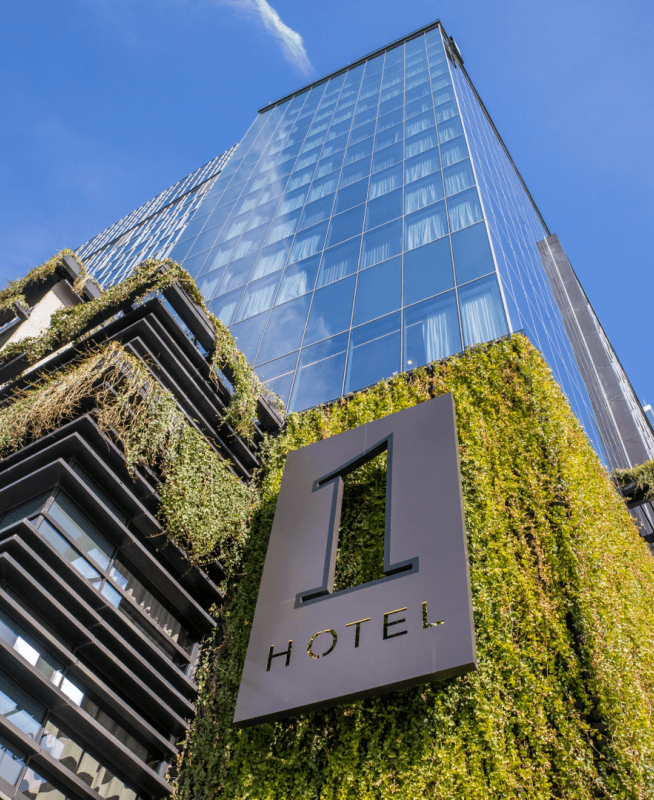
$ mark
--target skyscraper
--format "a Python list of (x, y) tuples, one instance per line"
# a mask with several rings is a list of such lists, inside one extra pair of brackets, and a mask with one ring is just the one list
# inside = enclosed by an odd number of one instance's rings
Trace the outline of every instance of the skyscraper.
[[(190, 222), (177, 230), (170, 255), (194, 276), (212, 311), (227, 325), (262, 380), (295, 411), (326, 402), (392, 375), (454, 354), (469, 346), (523, 330), (544, 355), (592, 441), (611, 467), (624, 466), (654, 456), (654, 437), (622, 369), (589, 304), (569, 302), (572, 268), (563, 276), (564, 251), (546, 225), (466, 71), (457, 45), (436, 21), (261, 109), (249, 130), (204, 194)], [(130, 269), (124, 253), (119, 268), (89, 266), (104, 281)], [(586, 314), (586, 334), (581, 333), (579, 314)], [(83, 256), (92, 249), (87, 243), (78, 252)]]

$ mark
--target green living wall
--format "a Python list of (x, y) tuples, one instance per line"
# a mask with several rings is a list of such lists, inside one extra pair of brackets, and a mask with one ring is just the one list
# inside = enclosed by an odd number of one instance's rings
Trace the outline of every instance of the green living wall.
[[(645, 798), (654, 796), (653, 692), (654, 688), (654, 561), (543, 360), (526, 339), (517, 335), (406, 376), (398, 376), (332, 406), (290, 416), (283, 435), (266, 443), (258, 489), (261, 495), (239, 567), (232, 572), (223, 609), (225, 639), (209, 644), (199, 674), (201, 688), (197, 715), (179, 760), (176, 796), (185, 799), (319, 800), (390, 798)], [(476, 673), (243, 730), (234, 728), (231, 722), (286, 452), (448, 392), (455, 394), (479, 667)], [(340, 586), (373, 578), (382, 544), (383, 464), (371, 462), (368, 468), (351, 474), (345, 493), (356, 502), (342, 524), (337, 577)]]

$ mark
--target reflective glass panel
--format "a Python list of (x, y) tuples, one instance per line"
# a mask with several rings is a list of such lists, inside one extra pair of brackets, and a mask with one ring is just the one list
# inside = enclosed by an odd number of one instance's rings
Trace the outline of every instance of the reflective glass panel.
[(405, 253), (404, 258), (403, 305), (407, 306), (425, 298), (442, 292), (454, 286), (454, 279), (449, 239), (444, 238)]
[(401, 304), (402, 284), (402, 262), (400, 257), (396, 257), (371, 268), (361, 271), (358, 276), (352, 325), (356, 326), (400, 308)]
[(352, 392), (375, 383), (401, 370), (400, 350), (401, 346), (400, 321), (400, 313), (397, 312), (352, 330), (349, 351), (345, 389), (345, 393)]
[(456, 299), (454, 290), (405, 309), (404, 314), (404, 369), (411, 369), (441, 359), (458, 352), (462, 349), (459, 328)]
[(350, 277), (333, 283), (315, 292), (304, 339), (304, 346), (333, 335), (350, 327), (353, 297), (355, 286), (355, 276)]
[(306, 294), (277, 307), (271, 312), (265, 334), (260, 346), (257, 358), (257, 363), (263, 363), (277, 358), (285, 354), (298, 349), (301, 345), (312, 296)]
[(301, 353), (289, 408), (290, 411), (301, 410), (338, 397), (341, 393), (348, 340), (348, 334), (342, 334), (310, 347), (304, 348)]

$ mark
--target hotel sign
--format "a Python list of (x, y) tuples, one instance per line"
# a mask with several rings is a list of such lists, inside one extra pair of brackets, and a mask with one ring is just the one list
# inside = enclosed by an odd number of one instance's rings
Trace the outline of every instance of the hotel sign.
[[(233, 722), (244, 726), (295, 715), (304, 711), (462, 674), (476, 668), (476, 659), (453, 397), (450, 393), (289, 453), (287, 458), (276, 509)], [(386, 450), (387, 454), (387, 490), (383, 578), (342, 591), (333, 591), (344, 476)]]

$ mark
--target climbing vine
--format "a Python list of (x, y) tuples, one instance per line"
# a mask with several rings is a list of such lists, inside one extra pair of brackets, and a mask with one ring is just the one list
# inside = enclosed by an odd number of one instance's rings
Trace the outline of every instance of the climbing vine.
[(632, 495), (635, 491), (640, 490), (641, 498), (643, 502), (654, 500), (654, 461), (647, 461), (632, 468), (613, 470), (612, 476), (619, 487), (626, 487), (631, 485), (632, 491)]
[[(196, 717), (179, 758), (176, 788), (178, 800), (301, 800), (347, 800), (485, 798), (654, 798), (654, 561), (543, 360), (524, 336), (515, 336), (410, 374), (395, 377), (339, 403), (290, 416), (281, 437), (266, 440), (258, 485), (260, 496), (238, 575), (229, 580), (223, 613), (225, 637), (207, 650), (198, 674), (200, 690)], [(475, 673), (243, 730), (234, 728), (231, 722), (286, 454), (293, 450), (450, 391), (455, 397), (479, 668)], [(371, 552), (382, 547), (379, 505), (380, 466), (371, 464), (350, 488), (360, 507), (340, 525), (345, 563), (340, 567), (342, 580), (368, 580), (378, 558), (357, 558), (357, 542)]]
[[(52, 315), (49, 326), (40, 336), (25, 338), (0, 349), (0, 364), (24, 353), (30, 365), (64, 345), (81, 343), (94, 332), (94, 325), (107, 320), (108, 315), (120, 313), (126, 306), (141, 302), (155, 293), (163, 291), (178, 282), (187, 293), (205, 312), (214, 330), (216, 343), (211, 358), (212, 375), (217, 382), (222, 371), (229, 371), (233, 390), (225, 421), (231, 424), (240, 436), (251, 439), (254, 432), (259, 398), (264, 394), (274, 404), (279, 404), (278, 399), (268, 394), (244, 356), (236, 347), (234, 340), (226, 326), (207, 310), (202, 296), (189, 274), (174, 261), (150, 259), (140, 263), (126, 280), (107, 289), (97, 299), (71, 307), (59, 309)], [(32, 275), (31, 280), (38, 280), (54, 271), (62, 255), (72, 251), (63, 251), (58, 256), (29, 273), (25, 278), (11, 285), (0, 294), (0, 303), (14, 303)]]
[(226, 462), (212, 449), (204, 436), (188, 423), (171, 394), (154, 380), (144, 364), (114, 341), (98, 349), (80, 361), (47, 378), (36, 387), (23, 392), (0, 411), (0, 459), (26, 442), (40, 437), (77, 415), (85, 407), (92, 407), (100, 429), (109, 432), (122, 444), (128, 469), (145, 464), (161, 476), (159, 516), (170, 538), (184, 548), (193, 563), (204, 564), (219, 558), (228, 571), (240, 562), (242, 549), (248, 534), (248, 523), (256, 498), (251, 489), (230, 472)]
[[(25, 303), (24, 290), (31, 284), (44, 281), (52, 275), (58, 267), (62, 265), (64, 256), (69, 255), (74, 255), (73, 251), (64, 249), (43, 264), (29, 271), (24, 277), (12, 282), (4, 289), (0, 290), (0, 311), (10, 308), (17, 302)], [(86, 277), (86, 273), (83, 267), (78, 283)]]

